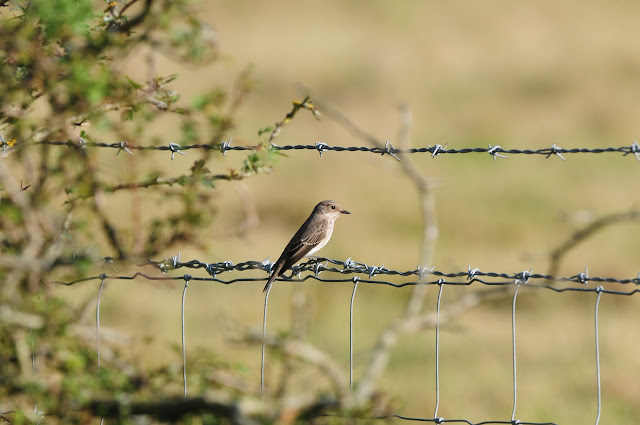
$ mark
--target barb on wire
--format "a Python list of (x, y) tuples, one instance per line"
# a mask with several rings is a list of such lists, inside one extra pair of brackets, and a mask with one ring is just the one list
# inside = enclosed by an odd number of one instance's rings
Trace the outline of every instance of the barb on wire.
[(560, 158), (564, 161), (565, 160), (566, 160), (562, 155), (562, 154), (565, 150), (564, 149), (559, 147), (555, 144), (554, 143), (550, 149), (550, 151), (546, 156), (547, 158), (553, 154), (557, 155)]
[(125, 140), (121, 142), (120, 143), (120, 147), (117, 152), (116, 155), (117, 157), (120, 153), (120, 152), (124, 151), (130, 155), (133, 155), (133, 152), (129, 149), (128, 144), (129, 143)]
[(227, 156), (226, 155), (227, 150), (229, 150), (232, 139), (230, 136), (228, 141), (223, 141), (220, 146), (220, 151), (222, 152), (223, 156)]
[(496, 160), (496, 158), (502, 158), (506, 159), (507, 157), (498, 153), (502, 151), (502, 150), (501, 146), (497, 145), (492, 147), (489, 143), (488, 147), (490, 148), (486, 151), (493, 156), (494, 163)]
[(175, 143), (170, 143), (169, 145), (169, 149), (172, 153), (171, 156), (171, 160), (174, 160), (174, 155), (177, 153), (182, 155), (186, 155), (186, 153), (179, 150), (181, 148), (179, 144)]
[(322, 157), (322, 153), (326, 146), (327, 147), (329, 146), (325, 143), (321, 142), (316, 142), (315, 144), (317, 149), (319, 153), (319, 156)]
[(388, 154), (400, 162), (400, 158), (397, 158), (399, 157), (395, 155), (395, 153), (400, 151), (394, 148), (394, 147), (389, 140), (386, 140), (384, 148), (382, 155), (387, 154)]
[(622, 156), (625, 156), (630, 153), (633, 153), (638, 161), (640, 161), (640, 146), (637, 141), (634, 140), (633, 144), (631, 146), (631, 151), (627, 153), (626, 153)]

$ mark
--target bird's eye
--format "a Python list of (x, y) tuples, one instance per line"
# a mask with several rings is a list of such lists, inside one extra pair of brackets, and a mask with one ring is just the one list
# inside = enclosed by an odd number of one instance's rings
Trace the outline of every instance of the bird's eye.
[(335, 210), (336, 207), (333, 205), (332, 204), (331, 209)]

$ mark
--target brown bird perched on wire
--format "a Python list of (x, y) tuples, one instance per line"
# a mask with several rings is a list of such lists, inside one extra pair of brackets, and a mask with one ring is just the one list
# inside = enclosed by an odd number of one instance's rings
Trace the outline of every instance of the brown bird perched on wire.
[(274, 266), (271, 274), (264, 288), (263, 292), (267, 291), (276, 278), (280, 276), (288, 269), (304, 257), (309, 256), (313, 254), (325, 246), (330, 240), (333, 230), (335, 221), (341, 214), (351, 214), (339, 206), (335, 201), (326, 200), (317, 204), (311, 214), (298, 230), (289, 242)]

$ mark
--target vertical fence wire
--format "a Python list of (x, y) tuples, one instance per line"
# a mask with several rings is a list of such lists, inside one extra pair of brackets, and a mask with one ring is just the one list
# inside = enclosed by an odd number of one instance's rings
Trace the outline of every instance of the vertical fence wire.
[(265, 394), (265, 361), (266, 339), (266, 331), (267, 315), (268, 299), (271, 289), (274, 285), (269, 285), (266, 292), (265, 296), (263, 318), (263, 332), (261, 358), (261, 395), (264, 396)]
[(434, 419), (435, 423), (441, 423), (442, 419), (438, 417), (438, 412), (440, 400), (440, 392), (439, 369), (439, 345), (440, 323), (440, 309), (441, 299), (443, 288), (442, 283), (439, 283), (439, 288), (437, 300), (436, 313), (436, 330), (435, 349), (436, 353), (435, 358), (435, 370), (436, 392), (436, 399), (434, 415)]
[(100, 306), (101, 298), (105, 283), (106, 279), (105, 277), (102, 277), (98, 292), (96, 303), (96, 341), (97, 363), (97, 369), (99, 374), (101, 369), (100, 346)]
[(350, 311), (349, 334), (349, 351), (350, 359), (349, 363), (350, 367), (350, 389), (353, 393), (353, 313), (354, 301), (357, 288), (358, 284), (358, 279), (354, 277), (354, 285), (351, 298), (350, 305)]
[(596, 365), (597, 393), (597, 413), (595, 423), (595, 425), (598, 425), (600, 419), (601, 413), (601, 383), (600, 364), (599, 341), (599, 306), (602, 294), (601, 290), (604, 289), (600, 286), (598, 288), (596, 301), (595, 306), (595, 343)]
[(511, 422), (515, 422), (515, 417), (517, 402), (517, 374), (516, 351), (516, 303), (518, 291), (520, 286), (516, 281), (516, 286), (513, 297), (512, 308), (512, 348), (513, 380), (513, 406), (511, 418)]
[[(101, 283), (99, 287), (96, 303), (96, 343), (97, 365), (97, 371), (99, 375), (101, 370), (100, 345), (100, 303), (103, 290), (105, 285), (106, 278), (103, 274), (101, 277)], [(104, 423), (104, 417), (101, 417), (100, 424), (101, 425)]]
[(183, 376), (184, 396), (186, 399), (187, 395), (187, 386), (186, 365), (186, 361), (185, 326), (185, 301), (189, 280), (185, 275), (185, 283), (182, 296), (181, 309), (181, 319), (182, 341), (182, 349), (183, 371)]

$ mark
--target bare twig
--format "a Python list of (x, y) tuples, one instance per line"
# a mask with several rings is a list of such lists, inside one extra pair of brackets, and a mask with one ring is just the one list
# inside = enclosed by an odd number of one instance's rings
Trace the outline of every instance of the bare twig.
[(583, 228), (576, 231), (572, 234), (563, 242), (551, 251), (550, 256), (551, 261), (548, 274), (555, 275), (560, 267), (560, 263), (564, 257), (568, 252), (579, 244), (599, 231), (611, 225), (627, 221), (636, 221), (640, 220), (640, 211), (636, 210), (632, 210), (627, 212), (615, 213), (601, 217), (593, 221)]
[(9, 306), (4, 304), (0, 305), (0, 321), (5, 325), (14, 325), (32, 329), (40, 329), (44, 324), (44, 320), (42, 316), (37, 315), (16, 310)]
[[(438, 235), (438, 230), (436, 218), (435, 200), (433, 193), (434, 181), (422, 175), (418, 168), (413, 161), (408, 155), (401, 155), (402, 160), (400, 164), (404, 172), (413, 183), (417, 190), (420, 202), (421, 214), (423, 221), (423, 236), (422, 243), (419, 255), (419, 264), (424, 267), (433, 264), (435, 245)], [(411, 139), (410, 132), (412, 119), (410, 110), (406, 104), (400, 106), (401, 116), (401, 128), (399, 140), (403, 149), (409, 149), (411, 146)], [(422, 309), (427, 290), (427, 286), (419, 286), (414, 290), (408, 303), (406, 312), (408, 316), (418, 314)]]
[[(127, 19), (123, 21), (119, 21), (113, 20), (108, 24), (107, 29), (108, 31), (117, 32), (127, 32), (136, 26), (142, 23), (149, 13), (150, 11), (153, 0), (145, 0), (144, 6), (142, 11), (137, 15), (131, 18), (127, 18)], [(132, 0), (124, 6), (118, 15), (119, 19), (128, 8), (139, 0)]]
[(20, 257), (25, 263), (29, 264), (29, 268), (23, 271), (14, 269), (9, 279), (5, 279), (7, 285), (3, 289), (5, 296), (12, 297), (16, 286), (19, 281), (19, 275), (26, 275), (29, 288), (34, 289), (40, 277), (41, 269), (38, 265), (38, 259), (46, 239), (43, 233), (43, 228), (48, 226), (41, 221), (42, 217), (36, 212), (28, 195), (20, 189), (20, 185), (15, 180), (11, 172), (4, 162), (0, 162), (0, 184), (9, 198), (20, 209), (24, 222), (24, 227), (28, 236), (28, 242), (22, 252)]

